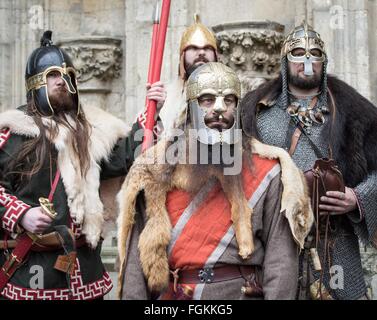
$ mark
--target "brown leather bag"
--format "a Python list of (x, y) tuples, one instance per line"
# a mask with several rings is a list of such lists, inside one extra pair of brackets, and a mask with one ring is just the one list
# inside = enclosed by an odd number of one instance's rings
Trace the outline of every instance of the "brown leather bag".
[(336, 191), (345, 192), (345, 187), (342, 174), (339, 169), (334, 160), (334, 159), (322, 158), (316, 160), (313, 168), (303, 173), (306, 179), (312, 201), (312, 205), (319, 204), (320, 197), (325, 196), (327, 191)]
[(338, 191), (345, 192), (345, 187), (342, 174), (336, 164), (334, 159), (332, 159), (332, 150), (329, 144), (330, 156), (331, 158), (324, 157), (318, 147), (314, 143), (299, 122), (296, 122), (296, 129), (292, 136), (289, 150), (289, 154), (292, 156), (296, 148), (299, 138), (302, 133), (306, 136), (313, 150), (318, 158), (315, 162), (313, 168), (304, 172), (312, 202), (314, 213), (318, 208), (320, 196), (325, 196), (327, 191)]
[[(318, 300), (332, 300), (331, 294), (327, 290), (323, 282), (323, 267), (328, 261), (327, 259), (329, 250), (328, 233), (331, 230), (330, 225), (330, 215), (320, 216), (320, 211), (319, 206), (321, 197), (326, 195), (326, 191), (336, 191), (345, 192), (345, 187), (342, 174), (335, 163), (334, 159), (320, 158), (315, 161), (313, 168), (304, 172), (310, 194), (312, 207), (314, 215), (316, 221), (315, 226), (315, 247), (313, 243), (307, 245), (313, 246), (310, 250), (310, 256), (314, 270), (320, 272), (320, 278), (310, 285), (309, 286), (311, 299)], [(324, 234), (323, 245), (324, 253), (321, 261), (317, 250), (320, 239), (322, 237), (320, 230), (323, 230)]]

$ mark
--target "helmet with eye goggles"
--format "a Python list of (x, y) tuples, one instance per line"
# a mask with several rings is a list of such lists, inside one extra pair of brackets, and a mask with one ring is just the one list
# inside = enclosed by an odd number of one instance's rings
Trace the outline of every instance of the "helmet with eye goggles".
[(313, 75), (313, 71), (312, 64), (316, 62), (324, 62), (326, 59), (326, 54), (323, 41), (318, 33), (310, 26), (304, 21), (300, 26), (296, 27), (286, 38), (283, 44), (281, 53), (281, 57), (287, 57), (288, 61), (295, 63), (304, 63), (304, 75)]
[(318, 101), (319, 109), (325, 112), (328, 112), (328, 101), (327, 72), (328, 60), (324, 44), (318, 32), (317, 32), (309, 25), (305, 21), (299, 26), (294, 28), (285, 39), (281, 52), (281, 64), (282, 90), (281, 101), (283, 108), (287, 109), (290, 104), (290, 100), (288, 87), (289, 77), (288, 62), (295, 63), (304, 64), (304, 75), (308, 77), (314, 76), (313, 67), (313, 63), (322, 63), (322, 67), (321, 82), (318, 94), (319, 94)]
[(65, 82), (67, 89), (73, 96), (74, 101), (77, 108), (77, 113), (80, 113), (79, 93), (78, 95), (76, 72), (71, 59), (65, 51), (54, 45), (51, 39), (52, 33), (51, 31), (45, 31), (41, 39), (41, 47), (34, 50), (27, 61), (25, 76), (27, 96), (28, 100), (33, 99), (35, 107), (42, 116), (51, 116), (54, 114), (54, 110), (51, 104), (48, 96), (47, 79), (47, 75), (54, 73), (60, 73), (61, 78)]

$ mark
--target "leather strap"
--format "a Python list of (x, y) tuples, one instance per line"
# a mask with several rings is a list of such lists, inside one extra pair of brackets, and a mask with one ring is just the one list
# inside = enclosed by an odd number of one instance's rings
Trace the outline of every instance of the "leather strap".
[[(292, 135), (291, 140), (289, 151), (289, 155), (291, 155), (292, 156), (297, 146), (298, 142), (299, 139), (302, 133), (308, 138), (309, 142), (311, 145), (318, 158), (323, 158), (322, 154), (318, 148), (313, 142), (310, 138), (306, 131), (302, 126), (301, 122), (297, 119), (297, 116), (292, 116), (292, 119), (295, 123), (296, 127)], [(313, 108), (314, 107), (318, 100), (318, 99), (319, 98), (315, 97), (311, 100), (309, 108)]]
[[(0, 270), (0, 294), (10, 279), (16, 271), (23, 263), (27, 255), (39, 237), (29, 232), (24, 232), (17, 237), (16, 245), (14, 249), (9, 256)], [(53, 183), (51, 187), (50, 193), (48, 198), (51, 203), (56, 190), (58, 182), (60, 178), (60, 172), (61, 171), (57, 170)], [(6, 240), (4, 244), (7, 244)]]
[[(297, 127), (307, 138), (315, 153), (318, 159), (319, 158), (325, 158), (321, 151), (319, 149), (314, 143), (311, 138), (310, 138), (308, 133), (306, 131), (301, 125), (299, 122), (297, 125)], [(329, 148), (331, 149), (330, 145)]]
[[(39, 252), (52, 251), (54, 251), (59, 250), (63, 248), (61, 244), (62, 243), (58, 243), (46, 245), (41, 245), (40, 243), (36, 243), (32, 246), (31, 251)], [(86, 239), (85, 236), (82, 236), (78, 239), (76, 239), (75, 244), (76, 249), (87, 245)]]
[[(229, 265), (219, 267), (207, 269), (194, 269), (182, 270), (178, 269), (171, 272), (170, 280), (176, 283), (190, 284), (211, 283), (225, 281), (240, 278), (244, 278), (246, 274), (248, 276), (255, 273), (255, 266), (247, 266)], [(207, 280), (203, 273), (203, 272), (209, 274)]]
[[(54, 251), (58, 250), (62, 248), (62, 246), (57, 237), (55, 232), (47, 234), (42, 238), (38, 238), (32, 246), (30, 250), (38, 252), (49, 251)], [(13, 249), (17, 246), (17, 240), (7, 240), (5, 241), (0, 241), (0, 250)], [(75, 247), (78, 248), (82, 247), (86, 245), (86, 240), (85, 236), (81, 236), (81, 237), (75, 240)]]
[(296, 128), (292, 136), (291, 143), (289, 151), (289, 155), (292, 156), (297, 146), (298, 142), (299, 139), (302, 133), (302, 132), (299, 127), (296, 127)]
[(3, 240), (5, 241), (0, 241), (0, 250), (14, 249), (15, 248), (17, 243), (16, 240)]
[(56, 190), (60, 177), (60, 170), (56, 170), (58, 171), (56, 172), (54, 180), (52, 185), (51, 188), (48, 198), (49, 201), (52, 202), (54, 194)]
[(19, 240), (15, 248), (0, 270), (0, 291), (1, 293), (8, 282), (15, 272), (23, 263), (23, 262), (35, 241), (36, 241), (36, 237), (32, 234), (28, 233), (24, 233), (19, 236)]

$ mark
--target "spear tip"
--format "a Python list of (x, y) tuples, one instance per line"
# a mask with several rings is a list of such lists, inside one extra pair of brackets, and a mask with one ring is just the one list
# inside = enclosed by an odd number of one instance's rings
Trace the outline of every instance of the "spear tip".
[(153, 22), (154, 24), (158, 24), (160, 21), (160, 16), (159, 1), (156, 1), (155, 8), (154, 7)]
[(196, 23), (196, 24), (201, 22), (200, 17), (198, 13), (195, 13), (194, 16), (194, 23)]

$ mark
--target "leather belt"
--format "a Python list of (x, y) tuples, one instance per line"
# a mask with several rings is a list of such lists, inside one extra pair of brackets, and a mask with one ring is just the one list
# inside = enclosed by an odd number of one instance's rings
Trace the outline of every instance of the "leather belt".
[[(52, 244), (44, 245), (37, 242), (31, 247), (31, 251), (41, 252), (46, 251), (55, 251), (63, 248), (61, 244)], [(75, 240), (75, 247), (78, 248), (85, 246), (87, 244), (85, 236), (81, 236), (80, 238), (76, 239)]]
[(246, 278), (255, 273), (255, 266), (226, 265), (213, 268), (193, 269), (189, 269), (185, 270), (177, 269), (174, 271), (170, 271), (170, 280), (176, 283), (189, 284), (212, 283), (224, 281), (231, 280), (239, 278)]
[[(37, 240), (32, 245), (30, 250), (38, 252), (49, 251), (53, 251), (61, 249), (62, 245), (58, 237), (57, 232), (52, 232), (44, 235), (36, 236)], [(19, 241), (16, 240), (5, 240), (0, 242), (0, 250), (9, 249), (14, 249)], [(86, 245), (86, 240), (85, 236), (80, 236), (82, 237), (75, 239), (75, 243), (76, 249)]]

